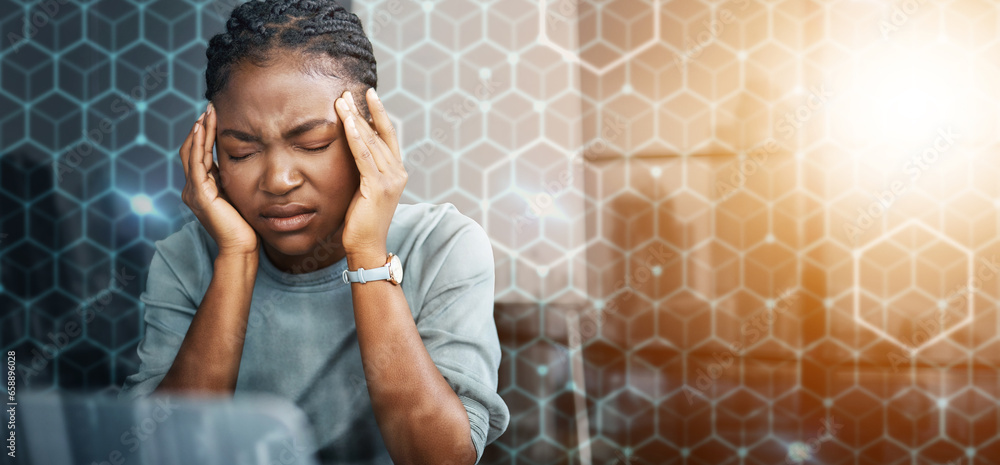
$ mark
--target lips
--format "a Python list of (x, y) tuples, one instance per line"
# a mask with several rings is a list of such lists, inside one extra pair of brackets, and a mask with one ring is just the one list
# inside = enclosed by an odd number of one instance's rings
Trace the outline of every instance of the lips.
[(286, 218), (295, 216), (306, 213), (315, 212), (315, 209), (306, 206), (302, 204), (292, 203), (291, 204), (271, 205), (261, 210), (261, 216), (268, 218)]
[(265, 207), (260, 214), (265, 223), (273, 230), (277, 232), (288, 232), (301, 229), (308, 225), (311, 220), (315, 217), (316, 213), (315, 209), (309, 207), (301, 204), (293, 204), (272, 205)]

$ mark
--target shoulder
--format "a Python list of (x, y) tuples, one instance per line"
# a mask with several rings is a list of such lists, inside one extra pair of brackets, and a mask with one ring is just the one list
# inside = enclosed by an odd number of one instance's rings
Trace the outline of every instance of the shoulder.
[(155, 246), (158, 252), (171, 257), (190, 257), (196, 255), (200, 258), (211, 258), (217, 254), (217, 247), (214, 241), (198, 220), (192, 220), (184, 225), (181, 229), (163, 239), (155, 241)]
[(155, 241), (155, 252), (150, 267), (150, 282), (159, 284), (169, 280), (177, 281), (188, 295), (198, 295), (211, 279), (212, 265), (218, 252), (216, 243), (200, 223), (196, 219), (185, 224), (182, 228), (163, 239)]
[(485, 231), (475, 220), (463, 214), (451, 203), (434, 204), (420, 203), (416, 204), (399, 204), (390, 227), (389, 242), (404, 246), (413, 244), (414, 248), (429, 252), (433, 250), (441, 251), (442, 248), (460, 247), (464, 253), (476, 251), (489, 254), (492, 260), (492, 248)]
[(492, 287), (494, 268), (494, 257), (491, 243), (483, 227), (471, 218), (463, 214), (450, 202), (438, 205), (426, 204), (400, 205), (390, 230), (388, 244), (391, 251), (396, 250), (403, 262), (408, 278), (404, 279), (404, 285), (412, 286), (412, 295), (433, 296), (441, 290), (481, 281), (488, 281)]
[(434, 204), (428, 203), (419, 203), (415, 204), (398, 204), (393, 220), (393, 225), (409, 229), (416, 229), (441, 228), (450, 229), (479, 226), (474, 220), (463, 214), (451, 203)]

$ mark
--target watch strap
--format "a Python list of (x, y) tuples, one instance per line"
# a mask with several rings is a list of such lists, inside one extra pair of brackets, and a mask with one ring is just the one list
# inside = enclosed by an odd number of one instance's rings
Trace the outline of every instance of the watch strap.
[(390, 279), (389, 264), (378, 268), (370, 269), (359, 268), (359, 269), (355, 271), (344, 270), (342, 277), (345, 283), (356, 282), (363, 284), (369, 281), (386, 280)]

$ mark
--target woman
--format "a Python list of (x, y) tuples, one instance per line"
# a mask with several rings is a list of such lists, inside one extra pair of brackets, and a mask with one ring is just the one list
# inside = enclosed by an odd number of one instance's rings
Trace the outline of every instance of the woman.
[(158, 392), (273, 393), (298, 403), (313, 424), (324, 463), (477, 463), (485, 446), (505, 431), (510, 413), (496, 391), (500, 349), (492, 314), (494, 277), (492, 249), (484, 230), (450, 205), (398, 205), (407, 178), (396, 135), (376, 92), (376, 67), (372, 49), (358, 18), (333, 2), (268, 0), (245, 3), (234, 10), (224, 32), (210, 39), (205, 94), (210, 103), (182, 144), (180, 155), (187, 181), (182, 198), (198, 218), (157, 244), (143, 295), (145, 335), (138, 347), (140, 370), (126, 379), (121, 398), (137, 398)]

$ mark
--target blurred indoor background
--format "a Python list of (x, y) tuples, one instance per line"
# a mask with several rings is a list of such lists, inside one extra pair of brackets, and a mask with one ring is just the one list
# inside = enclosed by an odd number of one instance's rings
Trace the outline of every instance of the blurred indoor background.
[[(450, 202), (485, 227), (493, 241), (496, 264), (496, 321), (503, 348), (499, 390), (513, 413), (508, 431), (484, 453), (482, 463), (677, 464), (1000, 464), (1000, 320), (1000, 241), (997, 236), (1000, 193), (1000, 23), (998, 3), (984, 0), (722, 0), (457, 0), (437, 1), (354, 1), (376, 49), (380, 91), (402, 137), (409, 179), (403, 202)], [(194, 218), (178, 197), (184, 180), (176, 149), (203, 106), (205, 47), (237, 1), (113, 0), (71, 2), (1, 0), (0, 5), (0, 347), (23, 355), (55, 352), (25, 384), (33, 389), (116, 390), (136, 368), (142, 309), (138, 301), (156, 242)], [(89, 308), (98, 314), (76, 338), (50, 339)]]

